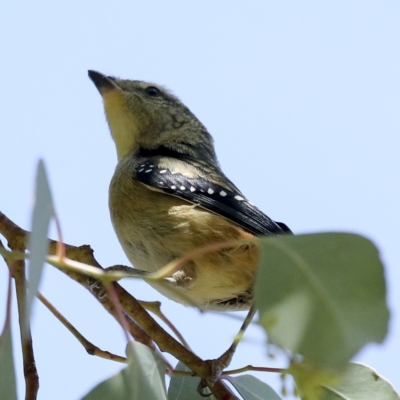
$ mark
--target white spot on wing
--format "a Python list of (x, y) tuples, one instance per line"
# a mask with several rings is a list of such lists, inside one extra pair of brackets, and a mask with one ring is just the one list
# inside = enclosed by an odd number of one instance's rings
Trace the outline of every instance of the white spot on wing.
[(246, 200), (244, 198), (238, 195), (237, 194), (234, 198), (239, 201), (241, 201)]
[(149, 169), (144, 172), (147, 173), (148, 173), (152, 171), (152, 169)]
[(167, 172), (167, 171), (165, 168), (164, 170), (160, 170), (160, 174), (163, 174)]
[(192, 192), (196, 191), (196, 187), (195, 189), (192, 185), (190, 188), (191, 193)]
[(185, 186), (181, 186), (180, 188), (181, 190), (185, 190), (186, 189)]
[(220, 191), (219, 195), (220, 193), (220, 196), (224, 197), (228, 194), (224, 191)]
[(141, 168), (138, 172), (140, 173), (141, 172), (145, 169), (143, 168)]
[(173, 184), (171, 187), (172, 190), (175, 190), (176, 188), (175, 184), (174, 186)]
[(210, 188), (207, 190), (208, 194), (212, 195), (214, 192), (214, 190)]

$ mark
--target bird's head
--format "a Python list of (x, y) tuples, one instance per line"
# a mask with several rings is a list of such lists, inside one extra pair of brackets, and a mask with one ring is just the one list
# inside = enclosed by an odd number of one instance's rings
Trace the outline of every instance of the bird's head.
[(105, 112), (112, 136), (116, 145), (118, 159), (143, 149), (150, 150), (165, 147), (177, 152), (195, 157), (201, 154), (216, 161), (212, 137), (201, 123), (180, 100), (164, 88), (155, 84), (134, 80), (124, 80), (109, 76), (90, 70), (88, 74), (103, 98)]

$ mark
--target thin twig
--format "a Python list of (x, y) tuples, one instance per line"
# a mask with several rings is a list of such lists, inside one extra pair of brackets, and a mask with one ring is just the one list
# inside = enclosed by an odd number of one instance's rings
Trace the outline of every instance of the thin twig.
[(113, 285), (109, 283), (105, 284), (105, 286), (106, 291), (107, 289), (107, 294), (109, 298), (113, 304), (116, 312), (116, 316), (119, 323), (123, 330), (127, 343), (129, 342), (129, 337), (128, 335), (129, 327), (126, 321), (125, 315), (122, 308), (120, 304)]
[(227, 370), (223, 371), (222, 375), (232, 375), (241, 373), (249, 371), (268, 372), (269, 373), (282, 373), (286, 371), (286, 369), (284, 368), (261, 367), (255, 367), (251, 365), (247, 365), (247, 366), (240, 368), (231, 370)]
[(87, 352), (88, 354), (100, 357), (106, 359), (122, 363), (126, 363), (127, 361), (126, 357), (123, 357), (100, 349), (92, 343), (85, 338), (63, 315), (38, 291), (37, 297), (64, 326), (69, 330), (76, 339), (80, 342)]
[(242, 339), (246, 330), (251, 323), (257, 311), (253, 304), (248, 313), (239, 330), (233, 341), (232, 347), (233, 345), (233, 350), (234, 350), (238, 347), (237, 346)]
[[(25, 400), (36, 400), (39, 388), (39, 377), (36, 367), (31, 334), (29, 323), (29, 318), (26, 317), (27, 306), (26, 301), (27, 294), (25, 262), (24, 260), (16, 260), (18, 261), (13, 261), (8, 264), (10, 270), (13, 275), (15, 282), (19, 319), (21, 344), (23, 359), (23, 364), (26, 390), (25, 395)], [(25, 252), (26, 247), (19, 242), (13, 243), (12, 238), (7, 238), (10, 249), (19, 252)]]
[(204, 395), (204, 388), (212, 386), (220, 377), (225, 369), (230, 365), (232, 359), (237, 347), (243, 336), (247, 328), (251, 322), (256, 312), (255, 306), (252, 306), (249, 311), (245, 319), (233, 341), (231, 345), (219, 358), (205, 361), (209, 364), (211, 370), (211, 374), (206, 378), (201, 380), (198, 387), (198, 392), (202, 395)]
[(191, 350), (190, 346), (179, 331), (175, 326), (165, 315), (161, 310), (161, 302), (157, 301), (150, 302), (146, 301), (140, 301), (140, 303), (146, 310), (151, 312), (163, 321), (171, 330), (185, 347)]
[[(263, 367), (255, 367), (251, 365), (247, 365), (247, 366), (240, 368), (229, 370), (224, 370), (221, 375), (222, 376), (228, 376), (243, 373), (249, 371), (265, 372), (270, 373), (284, 373), (287, 369), (283, 368)], [(193, 376), (193, 374), (189, 371), (187, 371), (173, 370), (171, 374), (173, 376)]]
[[(5, 338), (7, 330), (9, 330), (10, 326), (11, 316), (11, 309), (12, 287), (12, 277), (10, 267), (9, 269), (8, 277), (7, 294), (6, 306), (5, 315), (5, 319), (4, 323), (3, 328), (0, 335), (0, 352), (1, 352), (3, 344), (2, 339)], [(4, 246), (1, 240), (0, 241), (0, 249), (4, 249), (5, 250)], [(8, 267), (8, 264), (6, 258), (4, 258), (4, 260)]]

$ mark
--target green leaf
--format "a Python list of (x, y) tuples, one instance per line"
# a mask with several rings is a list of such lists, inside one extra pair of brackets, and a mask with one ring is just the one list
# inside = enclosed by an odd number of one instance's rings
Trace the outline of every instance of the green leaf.
[(338, 385), (326, 387), (323, 390), (322, 400), (381, 400), (400, 400), (400, 397), (389, 382), (377, 374), (377, 372), (367, 366), (362, 364), (352, 363), (348, 367), (340, 379)]
[[(197, 392), (197, 388), (200, 382), (200, 378), (195, 376), (180, 376), (176, 375), (172, 376), (168, 390), (168, 400), (204, 400), (204, 398)], [(187, 366), (180, 361), (174, 369), (181, 371), (192, 372)], [(206, 399), (216, 400), (214, 396), (212, 395)]]
[(166, 400), (165, 381), (165, 363), (158, 355), (153, 352), (146, 346), (137, 342), (131, 342), (128, 346), (128, 366), (119, 373), (96, 386), (93, 390), (84, 397), (83, 400), (147, 400)]
[(54, 215), (54, 210), (50, 187), (48, 181), (47, 175), (43, 161), (39, 160), (37, 171), (35, 189), (35, 201), (32, 218), (32, 227), (28, 247), (30, 254), (29, 272), (28, 281), (29, 283), (27, 301), (27, 319), (28, 321), (33, 301), (37, 293), (45, 260), (48, 253), (48, 232), (50, 220)]
[(0, 393), (2, 398), (12, 400), (17, 400), (16, 387), (16, 383), (14, 363), (13, 357), (12, 346), (12, 342), (11, 329), (9, 328), (4, 331), (0, 338)]
[(260, 320), (271, 340), (281, 347), (303, 355), (307, 361), (321, 366), (338, 367), (343, 365), (368, 342), (382, 342), (387, 332), (389, 314), (385, 299), (386, 294), (383, 267), (376, 247), (367, 239), (358, 235), (343, 233), (322, 233), (305, 235), (273, 237), (261, 239), (262, 257), (255, 285), (255, 301), (260, 313)]
[(251, 375), (241, 375), (243, 376), (231, 377), (229, 378), (229, 382), (233, 385), (243, 398), (245, 400), (283, 400), (270, 386)]
[(337, 368), (333, 369), (320, 367), (309, 363), (292, 361), (290, 367), (285, 371), (292, 376), (296, 384), (296, 389), (299, 397), (303, 400), (321, 400), (321, 396), (323, 388), (328, 386), (337, 384), (340, 374), (340, 370)]

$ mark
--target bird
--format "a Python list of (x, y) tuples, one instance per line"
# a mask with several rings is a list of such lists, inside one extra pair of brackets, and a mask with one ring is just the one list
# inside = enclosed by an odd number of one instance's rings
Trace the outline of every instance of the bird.
[(88, 74), (102, 97), (106, 119), (116, 147), (118, 161), (109, 188), (109, 208), (112, 223), (118, 239), (127, 257), (134, 268), (145, 273), (156, 272), (169, 263), (199, 248), (216, 243), (237, 241), (237, 243), (188, 261), (168, 279), (168, 285), (149, 282), (159, 291), (171, 299), (185, 305), (195, 305), (203, 310), (226, 311), (248, 310), (253, 302), (253, 285), (260, 258), (260, 248), (255, 238), (263, 236), (293, 234), (286, 224), (274, 221), (253, 205), (222, 171), (215, 151), (213, 138), (206, 128), (192, 112), (173, 94), (162, 86), (144, 81), (120, 79), (89, 69)]

